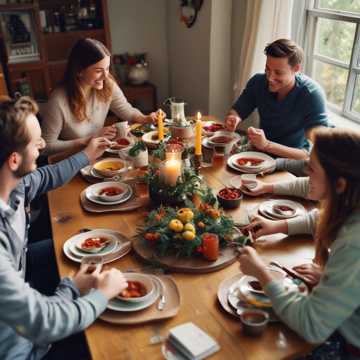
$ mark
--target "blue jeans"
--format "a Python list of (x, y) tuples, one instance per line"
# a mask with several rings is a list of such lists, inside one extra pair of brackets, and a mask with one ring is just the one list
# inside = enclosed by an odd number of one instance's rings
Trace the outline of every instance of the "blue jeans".
[(53, 243), (53, 239), (47, 239), (28, 244), (28, 247), (26, 263), (26, 273), (25, 280), (34, 288), (43, 294), (49, 296), (53, 294), (60, 280), (57, 268)]

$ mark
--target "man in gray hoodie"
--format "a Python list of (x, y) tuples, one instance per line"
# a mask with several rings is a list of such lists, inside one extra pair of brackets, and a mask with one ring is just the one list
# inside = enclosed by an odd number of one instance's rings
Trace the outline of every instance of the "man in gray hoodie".
[(0, 295), (0, 359), (41, 359), (49, 349), (51, 343), (85, 329), (105, 310), (108, 300), (120, 293), (127, 285), (124, 277), (119, 270), (113, 269), (101, 272), (96, 271), (89, 275), (84, 267), (72, 278), (62, 278), (53, 296), (46, 296), (31, 287), (24, 279), (26, 265), (25, 258), (27, 247), (27, 235), (29, 221), (26, 209), (34, 198), (67, 182), (83, 167), (93, 160), (102, 155), (107, 145), (107, 140), (103, 138), (92, 139), (83, 151), (57, 164), (36, 169), (36, 160), (45, 143), (41, 136), (41, 130), (36, 117), (37, 105), (29, 98), (22, 97), (17, 101), (7, 101), (0, 104)]

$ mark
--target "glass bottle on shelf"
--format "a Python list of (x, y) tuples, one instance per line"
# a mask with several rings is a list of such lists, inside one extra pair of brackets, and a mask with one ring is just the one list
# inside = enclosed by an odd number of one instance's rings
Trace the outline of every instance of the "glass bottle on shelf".
[(20, 92), (22, 96), (32, 96), (32, 90), (29, 81), (25, 72), (24, 71), (21, 75), (21, 79), (20, 77), (16, 82), (18, 92)]

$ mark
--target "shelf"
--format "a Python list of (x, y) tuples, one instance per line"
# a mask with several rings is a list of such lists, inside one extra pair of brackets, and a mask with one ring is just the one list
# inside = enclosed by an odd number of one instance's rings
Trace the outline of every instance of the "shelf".
[(24, 71), (24, 69), (29, 70), (34, 70), (41, 69), (45, 66), (43, 61), (36, 61), (34, 62), (27, 62), (11, 64), (10, 62), (7, 66), (8, 66), (9, 71)]
[(70, 37), (76, 37), (80, 38), (85, 37), (91, 37), (95, 35), (100, 35), (106, 31), (102, 28), (98, 29), (78, 30), (73, 31), (57, 32), (43, 33), (43, 34), (46, 39), (49, 38)]
[(0, 11), (4, 12), (21, 11), (25, 11), (34, 10), (38, 7), (36, 5), (32, 4), (11, 4), (7, 5), (0, 5)]
[[(53, 89), (63, 77), (69, 53), (71, 49), (78, 40), (82, 38), (93, 38), (104, 43), (111, 51), (111, 41), (109, 29), (108, 7), (107, 0), (96, 0), (98, 26), (102, 25), (102, 28), (81, 29), (70, 31), (44, 33), (41, 25), (40, 12), (46, 10), (49, 16), (47, 20), (52, 24), (54, 19), (52, 17), (54, 11), (68, 5), (77, 5), (78, 0), (33, 0), (32, 3), (22, 4), (0, 4), (0, 13), (5, 13), (18, 12), (26, 15), (22, 21), (31, 22), (31, 32), (35, 40), (36, 48), (39, 52), (40, 59), (32, 58), (20, 63), (11, 63), (11, 56), (9, 59), (11, 48), (7, 46), (0, 47), (0, 56), (3, 60), (4, 72), (8, 74), (7, 81), (8, 90), (11, 96), (17, 91), (19, 80), (25, 76), (32, 90), (33, 95), (37, 99), (44, 99), (48, 97)], [(0, 27), (0, 39), (4, 45), (11, 44), (11, 38), (3, 36), (4, 27)]]

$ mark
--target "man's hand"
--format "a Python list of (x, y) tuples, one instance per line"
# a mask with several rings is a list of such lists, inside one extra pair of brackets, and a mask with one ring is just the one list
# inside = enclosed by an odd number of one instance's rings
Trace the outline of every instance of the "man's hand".
[(239, 116), (232, 113), (230, 113), (225, 119), (224, 123), (225, 127), (228, 131), (235, 131), (238, 125), (241, 121), (241, 119)]
[(277, 220), (279, 221), (268, 220), (262, 217), (258, 216), (258, 217), (253, 218), (251, 223), (240, 230), (245, 233), (250, 232), (255, 240), (262, 236), (267, 235), (278, 233), (283, 233), (288, 234), (288, 226), (286, 220)]
[(261, 151), (265, 151), (268, 146), (270, 142), (267, 139), (263, 130), (252, 127), (249, 127), (247, 133), (249, 141), (255, 148)]
[(109, 146), (110, 142), (107, 138), (103, 137), (99, 137), (97, 138), (92, 138), (89, 142), (84, 151), (88, 158), (90, 163), (94, 162), (96, 159), (100, 157)]
[(90, 289), (94, 288), (96, 283), (97, 277), (100, 271), (100, 268), (90, 273), (88, 271), (88, 267), (92, 265), (85, 265), (80, 267), (80, 269), (76, 275), (72, 279), (79, 291), (81, 296), (85, 295), (86, 294), (90, 291)]
[(111, 270), (106, 270), (97, 275), (95, 284), (95, 288), (101, 291), (105, 297), (109, 300), (115, 297), (120, 294), (123, 290), (127, 288), (128, 284), (122, 272), (114, 268), (109, 269)]

